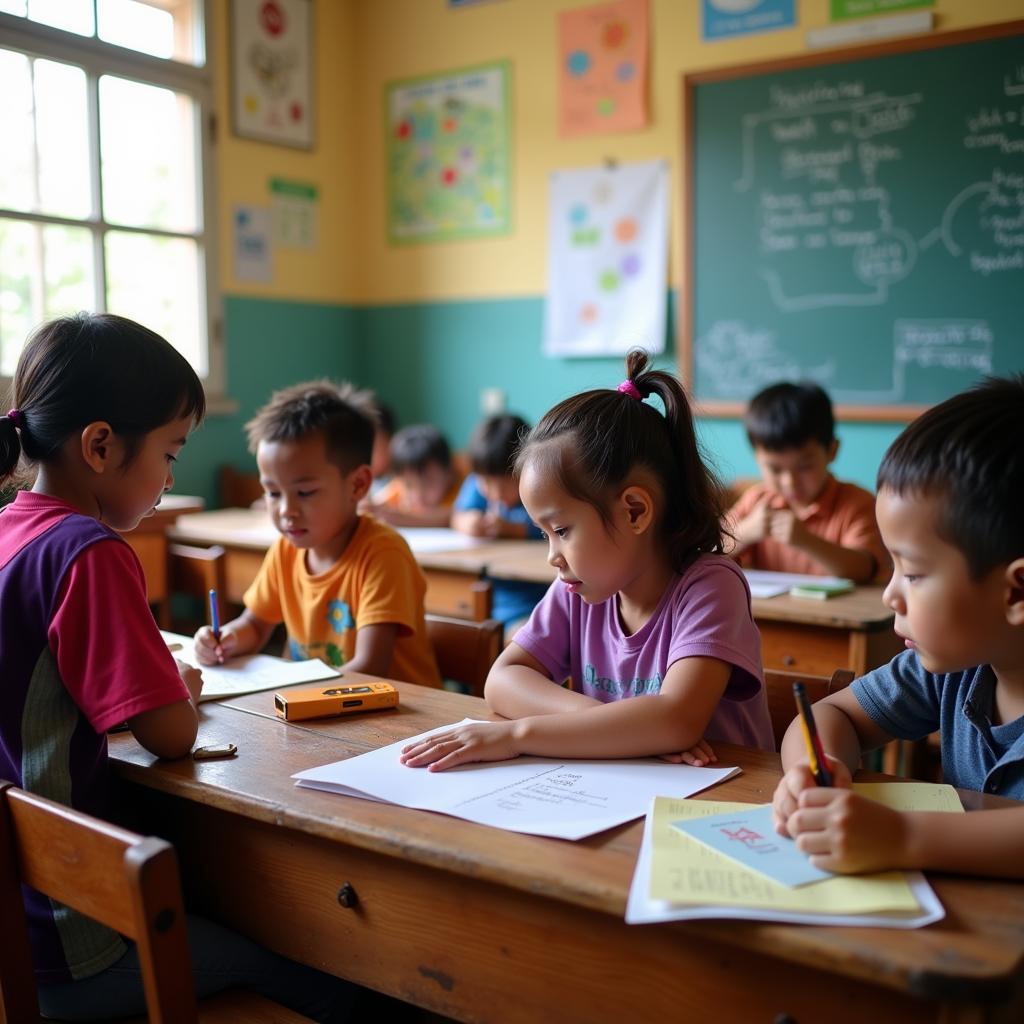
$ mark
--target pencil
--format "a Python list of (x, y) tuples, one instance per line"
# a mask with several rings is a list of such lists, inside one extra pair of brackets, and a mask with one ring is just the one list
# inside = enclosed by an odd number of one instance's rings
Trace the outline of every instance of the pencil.
[(220, 642), (220, 628), (218, 602), (216, 589), (211, 588), (208, 593), (209, 600), (210, 620), (210, 625), (214, 636), (218, 643)]
[(810, 704), (807, 699), (806, 692), (802, 683), (794, 681), (793, 690), (812, 773), (818, 786), (829, 787), (834, 783), (827, 764), (823, 748), (815, 724)]

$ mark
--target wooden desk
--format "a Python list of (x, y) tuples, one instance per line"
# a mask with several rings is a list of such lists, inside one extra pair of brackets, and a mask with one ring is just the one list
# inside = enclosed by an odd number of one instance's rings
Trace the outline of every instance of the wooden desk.
[(193, 496), (166, 494), (153, 514), (143, 519), (135, 529), (123, 534), (124, 538), (136, 552), (142, 565), (146, 580), (148, 602), (158, 607), (157, 618), (162, 628), (170, 628), (170, 596), (168, 584), (168, 529), (179, 516), (186, 513), (200, 512), (204, 506), (203, 498)]
[[(229, 762), (156, 762), (127, 735), (111, 736), (111, 753), (126, 801), (150, 829), (173, 838), (179, 849), (187, 893), (195, 906), (295, 958), (464, 1021), (524, 1022), (673, 1021), (709, 1016), (721, 1022), (961, 1022), (1018, 1022), (1024, 1012), (1024, 885), (943, 877), (933, 879), (948, 918), (922, 931), (791, 926), (749, 922), (696, 922), (630, 927), (622, 919), (641, 832), (639, 821), (575, 843), (507, 833), (453, 818), (293, 787), (291, 773), (356, 754), (464, 716), (487, 717), (486, 706), (477, 699), (398, 682), (403, 704), (396, 712), (292, 726), (272, 716), (270, 694), (251, 695), (222, 706), (202, 705), (201, 743), (237, 742), (240, 755)], [(722, 748), (722, 763), (741, 763), (744, 774), (701, 795), (708, 799), (767, 802), (778, 778), (778, 758), (762, 752)]]

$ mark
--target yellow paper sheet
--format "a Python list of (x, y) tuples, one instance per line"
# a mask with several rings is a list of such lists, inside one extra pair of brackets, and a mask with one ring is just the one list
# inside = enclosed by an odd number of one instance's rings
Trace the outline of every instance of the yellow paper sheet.
[[(709, 815), (746, 810), (756, 805), (660, 797), (655, 800), (650, 897), (675, 903), (749, 907), (823, 914), (915, 913), (920, 909), (902, 872), (889, 872), (863, 876), (843, 876), (800, 888), (788, 888), (746, 868), (671, 827), (671, 822)], [(953, 787), (911, 783), (856, 784), (853, 789), (898, 810), (963, 811)]]

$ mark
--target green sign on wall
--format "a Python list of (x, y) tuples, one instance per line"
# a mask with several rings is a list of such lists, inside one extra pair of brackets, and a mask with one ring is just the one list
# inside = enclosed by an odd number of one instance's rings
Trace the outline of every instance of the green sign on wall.
[(835, 21), (864, 16), (889, 13), (900, 10), (933, 6), (934, 0), (831, 0), (831, 19)]

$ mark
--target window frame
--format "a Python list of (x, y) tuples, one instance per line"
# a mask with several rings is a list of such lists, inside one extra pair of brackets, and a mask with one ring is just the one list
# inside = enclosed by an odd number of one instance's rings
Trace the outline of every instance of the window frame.
[[(210, 412), (231, 404), (225, 397), (226, 373), (222, 302), (219, 275), (215, 160), (217, 116), (214, 84), (209, 64), (212, 30), (211, 0), (199, 0), (205, 64), (194, 65), (141, 53), (94, 37), (88, 37), (0, 12), (0, 48), (20, 52), (31, 57), (53, 60), (80, 67), (86, 76), (90, 166), (93, 214), (82, 219), (9, 209), (0, 205), (0, 217), (30, 223), (85, 228), (91, 233), (94, 268), (94, 302), (96, 311), (106, 311), (106, 271), (103, 242), (107, 231), (195, 240), (198, 253), (200, 324), (206, 324), (207, 373), (204, 382)], [(195, 151), (199, 164), (196, 180), (201, 192), (196, 229), (190, 232), (109, 223), (103, 211), (100, 152), (99, 78), (104, 75), (112, 75), (186, 94), (197, 105)], [(11, 379), (0, 377), (0, 386), (10, 391)]]

